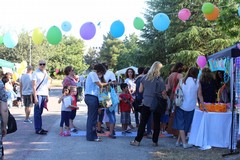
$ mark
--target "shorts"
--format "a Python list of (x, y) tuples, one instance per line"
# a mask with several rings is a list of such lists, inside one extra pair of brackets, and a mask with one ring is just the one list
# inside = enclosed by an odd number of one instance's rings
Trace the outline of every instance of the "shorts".
[(17, 101), (21, 101), (20, 102), (22, 101), (21, 97), (17, 97)]
[(73, 120), (74, 120), (76, 116), (76, 111), (78, 110), (75, 109), (71, 111), (70, 119)]
[(121, 123), (124, 124), (130, 124), (131, 122), (130, 112), (121, 112)]
[(106, 108), (106, 113), (109, 119), (109, 123), (111, 124), (115, 124), (116, 122), (116, 118), (114, 109), (111, 113), (108, 108), (107, 110)]
[(25, 107), (32, 107), (33, 105), (33, 100), (32, 95), (23, 95), (23, 102)]
[(160, 122), (164, 123), (168, 123), (169, 121), (169, 115), (168, 115), (164, 114), (166, 115), (161, 116)]
[(186, 133), (190, 131), (190, 128), (191, 126), (194, 113), (194, 109), (193, 111), (185, 111), (183, 110), (179, 107), (177, 107), (175, 111), (175, 115), (174, 120), (173, 128), (179, 130), (184, 130), (185, 132)]

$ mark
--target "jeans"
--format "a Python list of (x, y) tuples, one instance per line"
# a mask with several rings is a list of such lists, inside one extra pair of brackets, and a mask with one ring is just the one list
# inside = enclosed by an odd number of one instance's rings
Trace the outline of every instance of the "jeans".
[[(141, 142), (142, 139), (145, 131), (145, 127), (149, 119), (149, 118), (151, 115), (150, 107), (144, 106), (143, 106), (141, 110), (141, 118), (139, 126), (137, 133), (137, 136), (135, 138), (136, 141)], [(157, 112), (153, 112), (153, 119), (154, 125), (152, 141), (155, 143), (159, 142), (158, 141), (160, 130), (160, 123), (161, 113)]]
[(71, 111), (61, 111), (61, 118), (60, 127), (64, 127), (63, 126), (64, 123), (66, 127), (69, 127), (69, 122), (71, 114)]
[(44, 102), (46, 101), (47, 96), (41, 96), (39, 95), (37, 96), (38, 100), (38, 104), (35, 104), (34, 107), (34, 121), (35, 131), (37, 132), (41, 130), (42, 128), (42, 115), (44, 106)]
[(88, 141), (92, 141), (97, 138), (96, 127), (98, 114), (98, 110), (99, 104), (98, 97), (91, 95), (85, 95), (85, 102), (88, 108), (88, 113), (87, 111), (88, 118), (87, 116), (86, 133), (86, 138)]

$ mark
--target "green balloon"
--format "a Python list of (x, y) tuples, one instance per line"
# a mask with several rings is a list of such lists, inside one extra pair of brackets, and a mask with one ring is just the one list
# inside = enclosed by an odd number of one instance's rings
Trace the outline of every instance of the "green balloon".
[(62, 34), (60, 29), (56, 26), (53, 26), (48, 30), (47, 35), (47, 40), (50, 44), (55, 45), (57, 45), (62, 39)]
[(3, 44), (3, 36), (0, 36), (0, 45)]
[(209, 3), (204, 3), (202, 7), (202, 12), (205, 14), (209, 14), (213, 13), (214, 9), (214, 5), (213, 4), (208, 2)]
[(140, 30), (142, 30), (144, 27), (144, 22), (141, 18), (137, 17), (134, 19), (134, 25), (135, 29)]

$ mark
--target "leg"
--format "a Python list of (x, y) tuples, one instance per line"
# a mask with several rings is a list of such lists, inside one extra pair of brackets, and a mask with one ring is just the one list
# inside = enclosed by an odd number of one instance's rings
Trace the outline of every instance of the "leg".
[(99, 104), (98, 99), (97, 97), (93, 96), (86, 95), (85, 98), (85, 103), (86, 103), (88, 107), (88, 111), (87, 115), (88, 113), (86, 128), (86, 139), (90, 141), (92, 141), (97, 138), (96, 129), (97, 118), (98, 112), (98, 108)]
[(61, 115), (60, 128), (60, 133), (64, 132), (63, 131), (63, 126), (65, 118), (65, 111), (61, 111)]
[(140, 142), (141, 142), (142, 139), (145, 131), (145, 127), (149, 119), (151, 112), (149, 107), (143, 106), (141, 112), (142, 117), (140, 122), (138, 130), (137, 135), (135, 138), (135, 141)]
[(160, 130), (160, 123), (161, 113), (157, 112), (153, 112), (153, 117), (154, 127), (153, 138), (152, 139), (153, 143), (158, 143), (158, 141)]

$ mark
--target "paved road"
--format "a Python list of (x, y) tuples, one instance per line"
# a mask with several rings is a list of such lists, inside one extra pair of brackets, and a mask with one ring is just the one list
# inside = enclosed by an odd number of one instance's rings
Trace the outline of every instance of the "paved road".
[[(60, 89), (53, 89), (51, 92), (50, 101), (48, 107), (49, 111), (44, 110), (43, 117), (43, 128), (49, 130), (49, 135), (38, 135), (34, 133), (33, 124), (27, 124), (23, 123), (24, 117), (24, 109), (14, 107), (10, 109), (17, 121), (18, 125), (18, 131), (12, 134), (7, 135), (4, 139), (5, 155), (5, 160), (64, 160), (68, 159), (75, 160), (126, 160), (134, 160), (136, 159), (141, 160), (145, 160), (153, 158), (152, 153), (160, 148), (155, 148), (151, 146), (151, 140), (147, 139), (144, 139), (140, 147), (134, 147), (129, 145), (129, 143), (134, 137), (117, 137), (117, 139), (111, 139), (107, 137), (103, 137), (103, 142), (87, 142), (84, 136), (80, 137), (61, 137), (58, 135), (59, 131), (60, 115), (60, 105), (56, 102), (61, 93)], [(86, 118), (86, 105), (82, 103), (79, 105), (80, 109), (78, 110), (76, 119), (75, 123), (81, 130), (85, 130)], [(116, 121), (119, 123), (119, 115)], [(118, 125), (117, 129), (120, 129), (120, 123)]]

